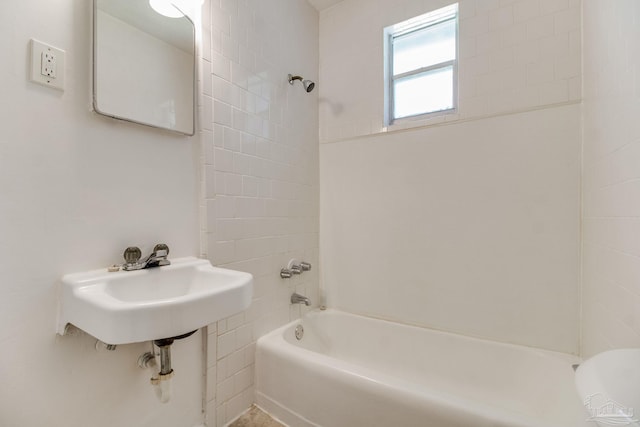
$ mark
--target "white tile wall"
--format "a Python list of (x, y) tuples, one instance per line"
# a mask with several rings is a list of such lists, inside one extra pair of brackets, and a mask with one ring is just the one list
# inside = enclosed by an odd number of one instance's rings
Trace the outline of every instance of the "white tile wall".
[[(459, 51), (459, 109), (456, 115), (442, 116), (402, 125), (395, 125), (395, 128), (434, 124), (452, 120), (475, 118), (581, 100), (580, 0), (460, 0)], [(347, 0), (321, 13), (320, 78), (322, 82), (320, 104), (320, 141), (324, 142), (383, 132), (383, 28), (450, 3), (453, 0), (401, 0), (397, 1), (377, 0)]]
[(623, 0), (615, 2), (584, 0), (584, 141), (583, 274), (583, 355), (589, 356), (607, 349), (640, 346), (640, 248), (638, 236), (640, 232), (640, 102), (640, 6), (637, 1)]
[[(203, 56), (204, 83), (202, 88), (203, 182), (204, 210), (203, 251), (213, 264), (250, 272), (254, 275), (254, 298), (249, 310), (209, 326), (208, 345), (207, 414), (209, 426), (222, 426), (247, 409), (254, 399), (253, 379), (255, 340), (263, 334), (300, 316), (302, 308), (289, 303), (290, 294), (296, 291), (308, 296), (316, 306), (318, 298), (318, 90), (307, 95), (300, 85), (290, 86), (287, 81), (287, 73), (300, 74), (309, 79), (318, 80), (318, 13), (304, 0), (212, 0), (205, 5), (204, 33), (210, 32), (210, 48)], [(285, 281), (278, 275), (290, 258), (310, 261), (315, 268), (309, 272)]]
[(580, 293), (580, 105), (570, 105), (505, 116), (321, 144), (321, 230), (322, 287), (330, 307), (473, 336), (578, 354)]

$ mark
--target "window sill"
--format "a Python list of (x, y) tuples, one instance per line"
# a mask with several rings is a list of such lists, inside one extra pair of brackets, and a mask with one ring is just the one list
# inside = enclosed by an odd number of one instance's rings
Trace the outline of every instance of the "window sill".
[(395, 120), (393, 123), (382, 129), (382, 132), (387, 132), (428, 126), (440, 123), (455, 121), (460, 118), (457, 109), (453, 107), (453, 109), (444, 110), (436, 112), (410, 117)]

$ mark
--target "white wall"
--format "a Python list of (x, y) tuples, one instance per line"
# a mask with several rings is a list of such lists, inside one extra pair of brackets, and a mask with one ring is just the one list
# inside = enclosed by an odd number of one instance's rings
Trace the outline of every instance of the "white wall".
[(640, 346), (640, 251), (639, 244), (640, 208), (638, 204), (640, 187), (640, 50), (640, 5), (637, 1), (623, 0), (612, 2), (597, 0), (584, 0), (584, 7), (584, 193), (583, 330), (583, 355), (589, 356), (608, 349)]
[[(197, 138), (186, 138), (97, 116), (91, 112), (90, 63), (90, 2), (83, 0), (42, 1), (29, 0), (1, 3), (0, 8), (0, 50), (4, 56), (0, 70), (0, 234), (0, 346), (0, 426), (17, 427), (45, 425), (55, 427), (118, 426), (191, 427), (201, 422), (201, 339), (197, 336), (175, 344), (173, 354), (176, 373), (173, 401), (165, 406), (158, 402), (149, 383), (149, 373), (136, 368), (137, 356), (148, 349), (147, 345), (120, 346), (114, 353), (96, 353), (94, 339), (83, 334), (61, 337), (55, 335), (57, 283), (62, 274), (103, 267), (121, 261), (121, 254), (128, 245), (139, 245), (145, 253), (158, 241), (169, 244), (172, 257), (198, 255), (197, 203)], [(28, 82), (28, 41), (32, 37), (66, 50), (66, 89), (64, 93)]]
[(320, 119), (321, 157), (321, 230), (322, 284), (330, 306), (405, 322), (477, 336), (572, 353), (578, 353), (580, 277), (580, 105), (580, 2), (535, 0), (511, 1), (460, 1), (460, 113), (411, 124), (421, 126), (384, 134), (383, 129), (382, 28), (437, 8), (449, 2), (404, 0), (395, 2), (347, 0), (320, 14)]
[[(253, 380), (255, 341), (263, 334), (300, 316), (302, 307), (290, 305), (290, 295), (295, 291), (308, 296), (317, 307), (318, 297), (318, 91), (307, 94), (299, 83), (291, 87), (287, 81), (287, 73), (300, 74), (308, 79), (317, 80), (318, 66), (318, 12), (304, 0), (213, 0), (203, 22), (204, 36), (202, 139), (205, 147), (204, 169), (203, 246), (213, 264), (250, 272), (255, 276), (253, 303), (247, 311), (209, 326), (207, 408), (208, 426), (222, 426), (244, 411), (254, 400)], [(279, 272), (291, 258), (312, 262), (312, 270), (288, 280), (280, 279)]]

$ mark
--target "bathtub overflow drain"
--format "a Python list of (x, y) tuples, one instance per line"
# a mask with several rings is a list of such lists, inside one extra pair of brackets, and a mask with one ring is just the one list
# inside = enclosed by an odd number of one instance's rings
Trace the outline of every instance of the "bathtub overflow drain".
[(295, 329), (295, 336), (297, 340), (301, 340), (303, 337), (304, 333), (304, 329), (302, 325), (297, 325)]

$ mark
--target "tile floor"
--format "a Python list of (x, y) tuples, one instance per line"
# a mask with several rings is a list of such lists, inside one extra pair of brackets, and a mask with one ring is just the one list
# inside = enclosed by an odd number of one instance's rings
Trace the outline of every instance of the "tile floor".
[(287, 427), (272, 418), (266, 413), (256, 406), (254, 404), (248, 411), (235, 421), (228, 426), (231, 427)]

